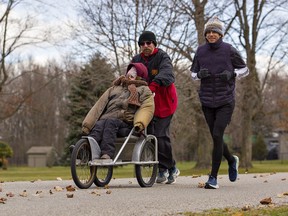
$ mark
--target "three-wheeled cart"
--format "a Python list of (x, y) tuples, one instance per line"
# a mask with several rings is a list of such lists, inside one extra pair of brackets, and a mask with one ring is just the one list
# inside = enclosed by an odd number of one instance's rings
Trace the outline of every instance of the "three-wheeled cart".
[(117, 138), (115, 143), (116, 149), (116, 156), (112, 159), (100, 159), (101, 151), (99, 146), (95, 139), (88, 136), (84, 136), (78, 141), (73, 149), (71, 160), (71, 172), (73, 180), (78, 187), (82, 189), (88, 189), (93, 183), (99, 187), (103, 187), (109, 184), (113, 174), (113, 167), (123, 165), (134, 164), (136, 177), (138, 182), (141, 187), (151, 187), (155, 182), (158, 170), (158, 147), (157, 138), (153, 135), (147, 134), (146, 129), (141, 133), (135, 133), (135, 128), (132, 129), (127, 137)]

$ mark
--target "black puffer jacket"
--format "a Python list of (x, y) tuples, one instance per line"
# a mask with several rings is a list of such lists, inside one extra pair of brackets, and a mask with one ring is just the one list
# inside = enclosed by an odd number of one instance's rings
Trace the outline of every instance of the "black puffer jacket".
[(237, 65), (237, 68), (247, 67), (246, 66), (243, 60), (239, 58), (242, 62), (234, 62), (236, 58), (232, 57), (237, 54), (235, 49), (229, 44), (222, 41), (220, 38), (216, 43), (207, 43), (199, 47), (196, 52), (191, 69), (191, 71), (195, 73), (199, 71), (204, 68), (208, 70), (211, 76), (207, 78), (201, 79), (201, 83), (199, 93), (200, 100), (202, 105), (213, 108), (218, 107), (233, 101), (235, 97), (235, 77), (227, 81), (219, 78), (219, 74), (226, 70), (227, 70), (233, 73), (236, 67), (233, 65)]

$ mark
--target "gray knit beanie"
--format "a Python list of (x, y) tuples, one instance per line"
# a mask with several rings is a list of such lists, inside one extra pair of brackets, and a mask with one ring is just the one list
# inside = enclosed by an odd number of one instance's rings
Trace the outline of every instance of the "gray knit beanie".
[(209, 21), (205, 24), (204, 29), (204, 36), (206, 36), (207, 32), (212, 31), (219, 33), (223, 38), (224, 34), (224, 23), (219, 20), (218, 17), (212, 17), (212, 18), (208, 20)]

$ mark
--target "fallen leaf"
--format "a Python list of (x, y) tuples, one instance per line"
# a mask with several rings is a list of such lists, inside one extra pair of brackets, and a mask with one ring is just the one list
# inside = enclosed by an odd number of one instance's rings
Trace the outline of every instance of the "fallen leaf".
[(91, 194), (95, 194), (97, 196), (101, 196), (101, 194), (97, 191), (95, 190), (91, 192)]
[(19, 194), (21, 197), (27, 197), (28, 195), (27, 191), (25, 189), (23, 192)]
[(287, 180), (285, 179), (287, 178), (284, 178), (280, 180), (284, 181)]
[(105, 185), (104, 188), (105, 189), (109, 189), (109, 185)]
[(129, 181), (129, 184), (132, 184), (132, 181)]
[(62, 181), (62, 178), (59, 177), (55, 178), (59, 181)]
[(75, 191), (77, 189), (71, 185), (70, 185), (66, 187), (66, 190), (70, 192)]
[(199, 182), (197, 187), (200, 188), (204, 188), (205, 187), (205, 183), (201, 182)]
[(266, 181), (265, 179), (264, 183), (268, 183), (267, 179)]
[(272, 198), (270, 197), (266, 198), (265, 198), (260, 201), (261, 204), (266, 205), (273, 203), (272, 202)]
[(54, 194), (53, 193), (53, 191), (51, 190), (49, 190), (50, 195)]
[(11, 192), (10, 192), (5, 195), (8, 197), (14, 197), (14, 194)]
[(288, 196), (288, 192), (284, 192), (283, 195)]
[(41, 198), (45, 197), (44, 196), (44, 195), (42, 191), (36, 191), (36, 193), (31, 195), (33, 195)]
[(6, 198), (0, 198), (0, 202), (1, 204), (5, 204), (7, 200)]
[(107, 190), (106, 193), (107, 194), (111, 194), (113, 192), (111, 190)]
[(196, 178), (201, 177), (201, 175), (192, 175), (192, 178)]
[(54, 188), (56, 192), (57, 191), (58, 192), (63, 190), (63, 188), (59, 186), (55, 186)]
[(73, 198), (74, 194), (70, 193), (71, 194), (66, 194), (67, 198)]

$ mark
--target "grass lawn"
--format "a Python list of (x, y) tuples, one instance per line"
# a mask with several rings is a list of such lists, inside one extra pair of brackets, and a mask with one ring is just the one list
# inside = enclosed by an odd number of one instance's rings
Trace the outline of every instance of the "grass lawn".
[[(19, 167), (11, 166), (6, 170), (0, 169), (0, 181), (19, 181), (50, 180), (56, 180), (57, 176), (64, 180), (70, 180), (71, 178), (70, 167), (57, 166), (49, 168), (47, 167), (35, 167), (37, 168), (29, 167)], [(265, 161), (259, 162), (253, 161), (253, 167), (247, 173), (261, 173), (284, 172), (288, 172), (288, 161), (281, 161), (278, 160), (274, 161)], [(195, 162), (178, 162), (177, 165), (181, 172), (181, 176), (203, 175), (207, 175), (210, 171), (207, 169), (194, 169)], [(113, 177), (116, 178), (131, 178), (135, 177), (133, 165), (125, 165), (127, 166), (117, 167), (114, 168)], [(225, 160), (221, 165), (219, 172), (219, 174), (227, 174), (228, 165)], [(239, 171), (240, 174), (244, 174), (247, 170), (240, 168)]]

